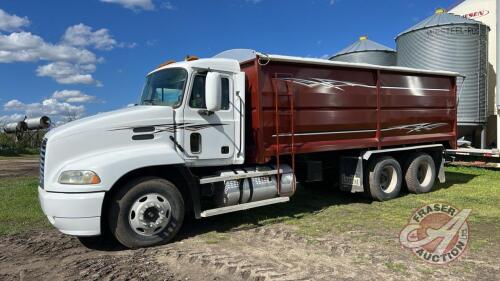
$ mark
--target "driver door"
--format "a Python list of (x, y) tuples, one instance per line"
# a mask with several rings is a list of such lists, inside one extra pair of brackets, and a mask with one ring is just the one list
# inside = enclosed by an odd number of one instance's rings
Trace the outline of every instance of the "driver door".
[[(192, 158), (202, 160), (231, 160), (235, 152), (235, 125), (233, 96), (234, 86), (232, 76), (221, 74), (221, 88), (222, 102), (221, 109), (215, 112), (209, 112), (206, 110), (205, 97), (205, 89), (206, 73), (199, 72), (194, 74), (192, 81), (192, 85), (186, 105), (184, 108), (184, 123), (181, 127), (183, 128), (183, 140), (186, 153)], [(214, 165), (228, 164), (225, 161), (215, 161)]]

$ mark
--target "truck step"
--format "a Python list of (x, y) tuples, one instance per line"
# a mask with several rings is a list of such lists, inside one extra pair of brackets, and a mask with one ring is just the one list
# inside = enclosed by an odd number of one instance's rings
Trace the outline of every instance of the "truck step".
[[(278, 170), (270, 170), (266, 171), (251, 171), (247, 173), (238, 174), (222, 176), (214, 176), (204, 177), (199, 180), (200, 184), (204, 184), (218, 182), (232, 180), (236, 180), (245, 178), (258, 177), (274, 175), (278, 174)], [(280, 169), (279, 173), (280, 173), (284, 172)]]
[(288, 202), (291, 199), (288, 197), (278, 197), (276, 198), (275, 198), (264, 200), (253, 202), (242, 204), (230, 206), (218, 208), (206, 210), (201, 213), (201, 217), (209, 217), (222, 214), (254, 208), (273, 204)]

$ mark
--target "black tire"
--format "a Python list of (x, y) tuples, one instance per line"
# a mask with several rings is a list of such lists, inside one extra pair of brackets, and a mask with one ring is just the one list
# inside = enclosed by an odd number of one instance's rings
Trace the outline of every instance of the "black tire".
[(426, 193), (431, 191), (434, 185), (436, 177), (436, 171), (434, 159), (430, 155), (426, 153), (418, 153), (413, 155), (408, 159), (407, 166), (405, 173), (405, 182), (409, 192), (418, 194), (422, 193)]
[[(165, 179), (159, 178), (148, 177), (146, 178), (140, 178), (131, 182), (119, 190), (112, 199), (108, 216), (108, 222), (111, 232), (118, 241), (127, 248), (136, 248), (147, 247), (166, 243), (175, 237), (182, 225), (185, 213), (183, 197), (175, 185)], [(166, 221), (166, 226), (159, 227), (158, 232), (152, 233), (148, 236), (139, 234), (131, 225), (130, 218), (135, 217), (135, 212), (131, 215), (132, 207), (149, 195), (160, 195), (160, 197), (166, 199), (170, 208), (168, 212), (169, 217)]]
[(400, 164), (394, 158), (387, 156), (375, 159), (370, 163), (369, 168), (368, 179), (369, 193), (374, 200), (385, 201), (395, 198), (399, 195), (402, 183), (402, 172)]

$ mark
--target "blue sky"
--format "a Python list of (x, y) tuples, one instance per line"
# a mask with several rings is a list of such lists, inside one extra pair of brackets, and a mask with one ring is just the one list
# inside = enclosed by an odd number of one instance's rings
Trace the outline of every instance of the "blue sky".
[(193, 1), (135, 0), (3, 0), (0, 4), (0, 122), (18, 119), (25, 115), (47, 114), (57, 120), (64, 120), (124, 107), (136, 101), (141, 90), (145, 74), (167, 59), (182, 60), (186, 54), (208, 57), (226, 49), (239, 48), (249, 48), (269, 53), (315, 57), (323, 57), (334, 53), (352, 43), (362, 34), (367, 34), (370, 39), (394, 48), (394, 38), (396, 34), (431, 15), (437, 7), (451, 7), (457, 0), (407, 0), (334, 0), (204, 0)]

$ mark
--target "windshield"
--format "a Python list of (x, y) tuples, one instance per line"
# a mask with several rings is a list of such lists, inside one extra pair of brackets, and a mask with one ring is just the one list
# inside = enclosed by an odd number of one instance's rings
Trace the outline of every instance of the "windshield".
[(140, 105), (159, 105), (175, 107), (181, 104), (186, 80), (187, 78), (187, 70), (180, 68), (171, 68), (169, 69), (165, 69), (151, 74), (146, 78), (146, 82), (141, 96)]

